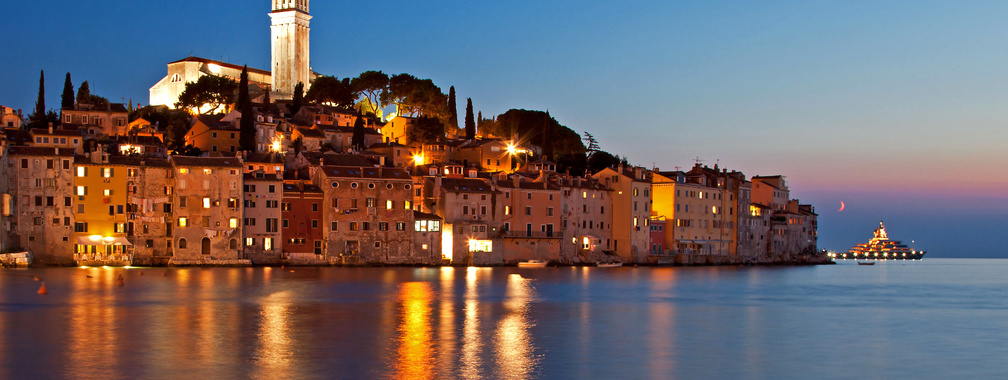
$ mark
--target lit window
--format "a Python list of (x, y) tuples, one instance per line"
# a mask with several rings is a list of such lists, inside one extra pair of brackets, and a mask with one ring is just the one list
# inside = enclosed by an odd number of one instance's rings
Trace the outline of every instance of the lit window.
[(585, 192), (587, 191), (583, 192), (583, 198), (585, 198), (586, 200), (587, 196), (587, 192)]
[(391, 200), (387, 200), (386, 204), (386, 208), (390, 210), (393, 209), (393, 201)]
[(187, 218), (183, 217), (180, 217), (178, 223), (179, 227), (187, 227), (188, 223), (188, 222)]
[(109, 189), (105, 189), (104, 192), (104, 196), (106, 196), (106, 197), (111, 195), (111, 190)]
[(238, 226), (238, 220), (235, 218), (230, 218), (229, 223), (229, 228), (237, 228)]
[(246, 246), (250, 246), (254, 245), (254, 239), (252, 238), (246, 238)]
[(206, 208), (210, 208), (210, 198), (205, 197), (204, 199), (203, 197), (203, 207)]
[(77, 186), (77, 194), (78, 196), (82, 196), (86, 195), (86, 187), (84, 186)]
[(210, 175), (212, 174), (212, 170), (208, 168), (204, 168), (206, 169), (203, 169), (203, 174), (206, 175)]
[(86, 175), (86, 167), (77, 167), (77, 176), (80, 177), (85, 177)]
[(411, 209), (411, 201), (408, 201), (408, 200), (404, 202), (404, 208), (408, 210)]
[(273, 242), (273, 238), (264, 238), (264, 249), (267, 250), (272, 250)]
[(179, 174), (187, 174), (189, 173), (189, 169), (187, 168), (180, 168), (179, 170)]
[(103, 168), (103, 177), (106, 178), (110, 178), (112, 175), (112, 168)]

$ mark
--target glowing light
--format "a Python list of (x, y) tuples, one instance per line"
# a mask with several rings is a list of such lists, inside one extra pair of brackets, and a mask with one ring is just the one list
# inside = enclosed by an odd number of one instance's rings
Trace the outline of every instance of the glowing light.
[(100, 235), (92, 235), (88, 237), (90, 238), (89, 239), (94, 242), (98, 242), (98, 241), (102, 240), (103, 237)]
[(423, 155), (419, 154), (413, 156), (413, 160), (415, 165), (423, 165), (424, 161), (424, 159)]
[(274, 152), (280, 152), (281, 150), (281, 142), (277, 139), (276, 139), (272, 141), (271, 146), (271, 150)]
[(507, 149), (509, 153), (513, 155), (516, 154), (516, 149), (514, 145), (512, 144), (508, 144)]

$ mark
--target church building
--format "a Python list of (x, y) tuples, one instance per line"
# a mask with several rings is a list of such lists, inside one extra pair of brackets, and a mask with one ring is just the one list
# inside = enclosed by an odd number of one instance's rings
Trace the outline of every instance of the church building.
[[(296, 83), (304, 83), (305, 92), (318, 74), (311, 71), (310, 64), (309, 39), (310, 26), (309, 0), (272, 0), (272, 10), (269, 14), (271, 21), (271, 35), (272, 71), (248, 68), (250, 86), (256, 86), (262, 89), (270, 89), (272, 99), (291, 99)], [(188, 57), (168, 64), (166, 76), (150, 88), (150, 105), (165, 105), (173, 109), (187, 83), (195, 82), (201, 77), (207, 75), (221, 76), (239, 82), (243, 66), (199, 57)]]

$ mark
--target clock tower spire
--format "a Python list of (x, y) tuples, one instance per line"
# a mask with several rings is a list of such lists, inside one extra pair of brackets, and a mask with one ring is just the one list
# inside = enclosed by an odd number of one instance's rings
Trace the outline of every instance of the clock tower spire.
[(310, 83), (311, 76), (309, 46), (309, 24), (312, 17), (309, 14), (309, 0), (272, 0), (271, 18), (272, 90), (279, 98), (290, 98), (293, 94), (294, 88), (299, 82), (304, 84), (306, 90)]

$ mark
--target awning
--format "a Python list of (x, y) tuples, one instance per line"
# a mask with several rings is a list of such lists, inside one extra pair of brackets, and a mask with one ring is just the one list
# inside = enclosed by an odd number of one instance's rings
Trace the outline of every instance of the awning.
[(77, 236), (77, 245), (94, 245), (96, 246), (101, 245), (133, 245), (124, 237), (101, 237), (97, 235), (93, 236)]

